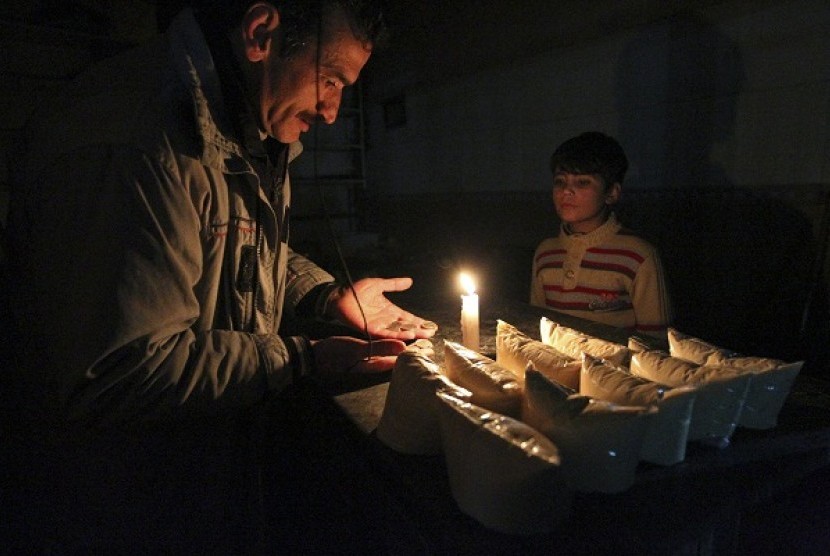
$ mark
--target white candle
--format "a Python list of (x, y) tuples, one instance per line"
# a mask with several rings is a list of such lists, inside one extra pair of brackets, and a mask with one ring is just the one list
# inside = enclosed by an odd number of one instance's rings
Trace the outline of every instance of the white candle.
[(471, 277), (465, 273), (461, 273), (460, 280), (463, 288), (466, 290), (467, 294), (461, 296), (462, 302), (461, 320), (462, 344), (467, 348), (478, 351), (479, 347), (479, 305), (478, 296), (475, 292), (475, 285)]

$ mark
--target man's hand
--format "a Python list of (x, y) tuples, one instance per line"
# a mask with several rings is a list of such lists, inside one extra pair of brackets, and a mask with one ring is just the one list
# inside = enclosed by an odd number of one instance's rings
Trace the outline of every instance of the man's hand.
[(369, 342), (356, 338), (345, 336), (333, 336), (320, 340), (312, 340), (312, 348), (316, 371), (320, 374), (351, 373), (366, 373), (381, 372), (389, 370), (394, 366), (397, 356), (406, 346), (402, 341), (389, 339), (373, 341), (370, 346)]
[[(418, 338), (428, 338), (434, 335), (438, 326), (431, 321), (427, 321), (404, 310), (389, 301), (384, 294), (388, 292), (404, 291), (412, 285), (412, 279), (407, 277), (398, 278), (367, 278), (357, 281), (354, 285), (354, 291), (359, 299), (365, 316), (369, 334), (374, 338), (385, 338), (407, 340)], [(358, 330), (364, 330), (363, 316), (351, 288), (341, 287), (330, 299), (327, 311), (329, 316)]]

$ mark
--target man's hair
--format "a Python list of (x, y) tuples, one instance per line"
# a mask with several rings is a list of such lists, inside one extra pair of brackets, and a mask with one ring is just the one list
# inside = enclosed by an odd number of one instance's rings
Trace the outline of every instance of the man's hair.
[[(374, 49), (384, 45), (388, 39), (388, 28), (384, 13), (385, 0), (268, 0), (279, 11), (280, 23), (284, 30), (284, 41), (283, 46), (286, 55), (290, 55), (301, 46), (316, 39), (322, 31), (320, 28), (324, 13), (333, 8), (342, 9), (356, 38), (366, 44), (371, 44)], [(193, 0), (194, 7), (202, 12), (215, 28), (230, 29), (239, 23), (248, 7), (253, 4), (255, 0)]]
[(628, 168), (628, 160), (621, 145), (613, 138), (600, 132), (593, 131), (583, 133), (564, 142), (555, 150), (550, 159), (550, 166), (552, 173), (562, 172), (576, 174), (598, 174), (603, 178), (605, 187), (609, 188), (615, 183), (622, 183)]

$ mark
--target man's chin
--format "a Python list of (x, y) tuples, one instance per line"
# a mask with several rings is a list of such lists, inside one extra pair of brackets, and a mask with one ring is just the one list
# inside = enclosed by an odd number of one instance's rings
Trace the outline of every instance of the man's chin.
[(276, 134), (272, 134), (271, 136), (281, 143), (288, 144), (295, 142), (299, 140), (301, 136), (301, 132), (296, 132), (288, 133), (284, 132)]

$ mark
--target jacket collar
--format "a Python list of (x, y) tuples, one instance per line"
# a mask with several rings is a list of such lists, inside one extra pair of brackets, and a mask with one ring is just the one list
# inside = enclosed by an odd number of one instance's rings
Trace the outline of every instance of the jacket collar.
[[(249, 166), (244, 161), (245, 149), (236, 132), (237, 128), (232, 115), (228, 114), (218, 73), (205, 37), (191, 9), (184, 9), (172, 22), (167, 32), (167, 36), (171, 46), (175, 72), (190, 94), (193, 104), (196, 127), (201, 140), (202, 150), (200, 157), (203, 164), (221, 169), (232, 173), (249, 171)], [(297, 141), (289, 145), (289, 162), (302, 153), (302, 144)]]

